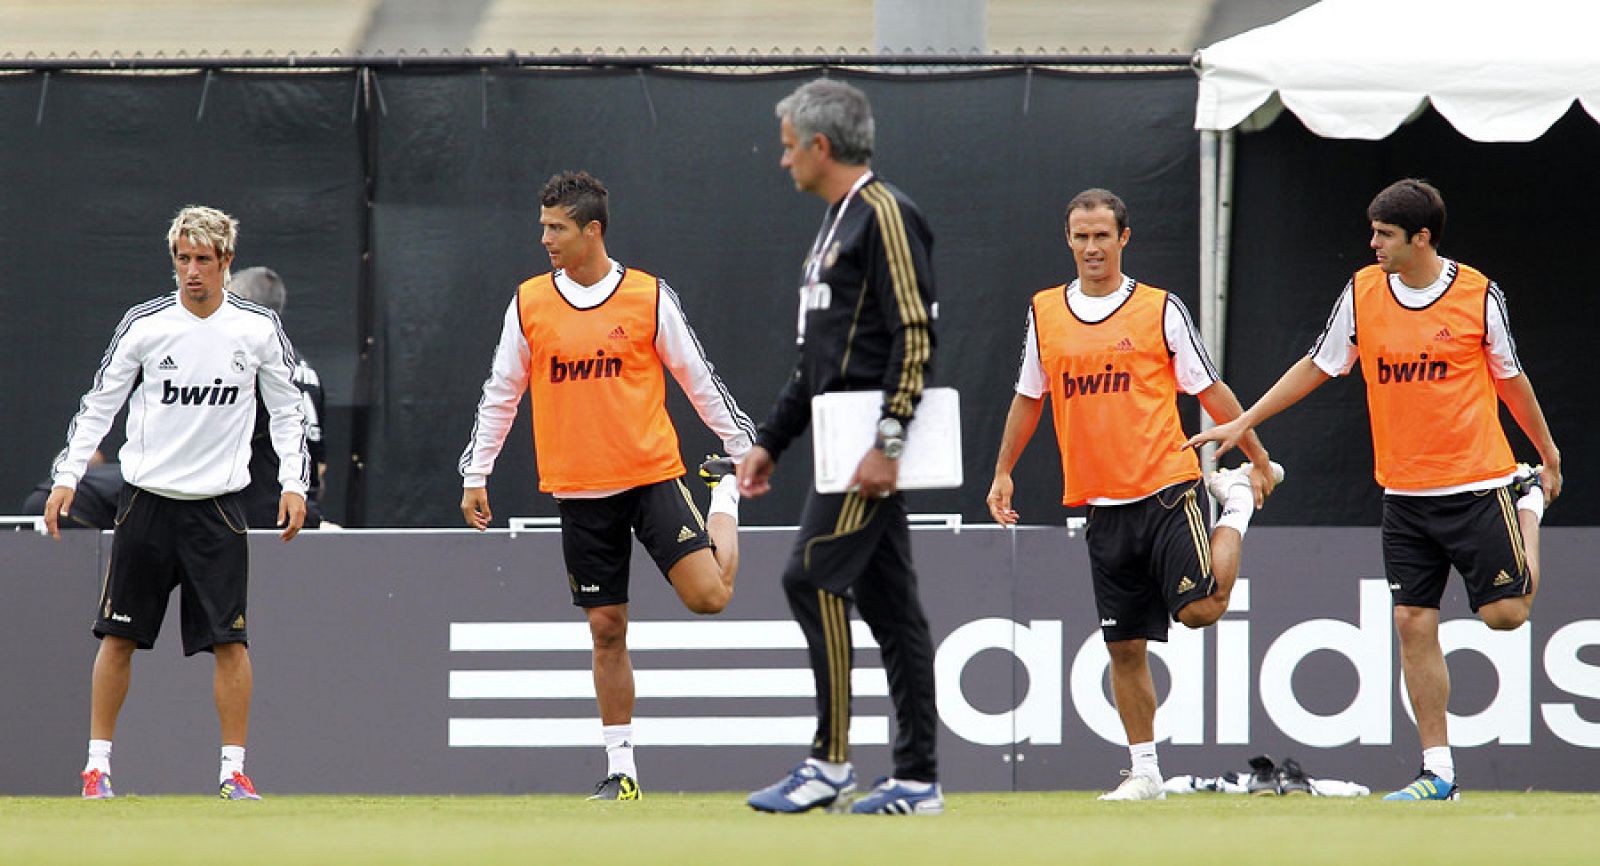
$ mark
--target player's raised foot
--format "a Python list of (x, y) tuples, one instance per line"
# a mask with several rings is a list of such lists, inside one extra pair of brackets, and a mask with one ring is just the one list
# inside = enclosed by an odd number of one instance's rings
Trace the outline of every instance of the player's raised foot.
[(943, 813), (944, 805), (941, 786), (937, 783), (915, 782), (886, 778), (878, 781), (871, 791), (853, 802), (849, 811), (853, 814), (918, 815), (934, 815)]
[(110, 799), (115, 797), (111, 784), (110, 775), (97, 769), (82, 772), (82, 799)]
[[(1248, 488), (1250, 484), (1251, 463), (1247, 462), (1231, 469), (1216, 469), (1206, 480), (1207, 489), (1215, 501), (1221, 504), (1225, 502), (1230, 489), (1241, 484)], [(1285, 476), (1284, 467), (1272, 460), (1270, 464), (1274, 481), (1281, 483)]]
[(1447, 782), (1424, 768), (1413, 782), (1401, 789), (1387, 795), (1383, 799), (1387, 801), (1460, 800), (1460, 787), (1452, 782)]
[(1252, 774), (1245, 780), (1246, 792), (1252, 796), (1277, 796), (1280, 792), (1279, 783), (1277, 773), (1278, 768), (1270, 757), (1265, 755), (1259, 755), (1248, 759)]
[(1288, 796), (1313, 794), (1309, 779), (1298, 763), (1292, 759), (1285, 759), (1276, 769), (1276, 780), (1279, 794)]
[(1140, 773), (1125, 770), (1121, 773), (1126, 777), (1115, 790), (1099, 796), (1098, 800), (1109, 801), (1164, 800), (1166, 796), (1159, 779)]
[(260, 800), (261, 798), (256, 792), (250, 778), (241, 772), (235, 770), (228, 779), (221, 782), (219, 794), (220, 799), (234, 801), (247, 801)]
[(593, 801), (629, 801), (641, 799), (641, 792), (635, 780), (626, 774), (620, 773), (613, 773), (596, 784), (595, 792), (586, 799)]
[(722, 479), (735, 473), (735, 465), (732, 458), (713, 453), (707, 455), (699, 468), (699, 477), (709, 488), (715, 488)]
[(1535, 488), (1542, 488), (1541, 474), (1543, 466), (1531, 466), (1525, 463), (1518, 463), (1513, 480), (1509, 487), (1509, 492), (1513, 502), (1517, 502), (1525, 496)]
[(746, 802), (754, 810), (771, 813), (800, 813), (816, 808), (826, 808), (842, 804), (842, 800), (856, 789), (854, 769), (848, 766), (845, 779), (836, 782), (828, 777), (821, 768), (809, 762), (802, 762), (779, 781), (750, 795)]

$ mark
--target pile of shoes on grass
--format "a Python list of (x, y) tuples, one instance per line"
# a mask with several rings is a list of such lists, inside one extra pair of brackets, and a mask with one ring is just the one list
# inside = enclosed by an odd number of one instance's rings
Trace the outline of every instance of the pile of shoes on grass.
[(1279, 763), (1264, 754), (1249, 758), (1247, 771), (1231, 771), (1216, 777), (1202, 777), (1190, 775), (1173, 776), (1165, 781), (1162, 789), (1169, 794), (1187, 794), (1207, 792), (1264, 796), (1289, 796), (1306, 795), (1352, 797), (1371, 794), (1368, 787), (1349, 781), (1310, 777), (1294, 759), (1289, 758)]

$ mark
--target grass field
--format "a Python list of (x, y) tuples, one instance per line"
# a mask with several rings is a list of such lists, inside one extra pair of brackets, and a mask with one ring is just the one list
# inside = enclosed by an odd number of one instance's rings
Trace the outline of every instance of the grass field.
[(1089, 792), (951, 795), (945, 816), (917, 818), (826, 815), (776, 816), (753, 814), (735, 794), (649, 794), (637, 803), (588, 803), (573, 797), (392, 797), (280, 796), (253, 803), (226, 803), (196, 796), (125, 797), (103, 803), (61, 798), (0, 798), (0, 864), (108, 863), (117, 866), (188, 863), (473, 864), (693, 864), (701, 866), (732, 864), (1106, 864), (1341, 864), (1452, 864), (1600, 864), (1600, 794), (1471, 792), (1457, 803), (1393, 804), (1374, 799), (1268, 798), (1201, 794), (1152, 803), (1102, 804)]

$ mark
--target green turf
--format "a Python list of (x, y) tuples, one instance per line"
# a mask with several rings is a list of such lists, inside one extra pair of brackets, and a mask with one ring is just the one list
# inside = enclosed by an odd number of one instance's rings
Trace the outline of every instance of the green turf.
[(1099, 803), (1090, 792), (950, 795), (945, 816), (916, 818), (826, 815), (777, 816), (752, 814), (734, 794), (688, 795), (649, 793), (638, 803), (589, 803), (574, 797), (400, 797), (270, 796), (259, 803), (227, 803), (192, 796), (126, 797), (101, 803), (59, 798), (0, 798), (0, 864), (104, 863), (119, 866), (184, 863), (491, 864), (694, 864), (700, 866), (767, 864), (1071, 864), (1275, 864), (1395, 865), (1600, 863), (1600, 794), (1471, 792), (1458, 803), (1386, 804), (1377, 799), (1269, 798), (1200, 794), (1151, 803)]

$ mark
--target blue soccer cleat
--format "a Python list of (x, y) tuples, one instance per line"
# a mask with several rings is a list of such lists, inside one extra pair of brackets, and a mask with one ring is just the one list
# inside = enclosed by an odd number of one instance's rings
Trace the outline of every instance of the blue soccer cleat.
[(1382, 797), (1386, 801), (1412, 801), (1435, 800), (1444, 801), (1460, 799), (1460, 786), (1454, 783), (1447, 782), (1424, 768), (1413, 782), (1401, 789)]
[(855, 772), (851, 767), (845, 779), (837, 783), (827, 778), (820, 768), (808, 762), (804, 762), (791, 770), (785, 778), (774, 784), (751, 794), (747, 801), (750, 808), (769, 813), (800, 813), (816, 808), (833, 806), (855, 790)]
[(82, 784), (82, 799), (110, 799), (115, 797), (109, 775), (97, 769), (81, 772)]
[(858, 799), (852, 804), (850, 812), (855, 814), (918, 815), (942, 814), (944, 807), (941, 786), (936, 783), (929, 784), (925, 789), (914, 790), (905, 782), (889, 778), (879, 780), (870, 793)]
[(242, 772), (234, 771), (229, 778), (220, 784), (219, 798), (223, 800), (234, 801), (260, 800), (261, 798), (256, 792), (250, 779)]

